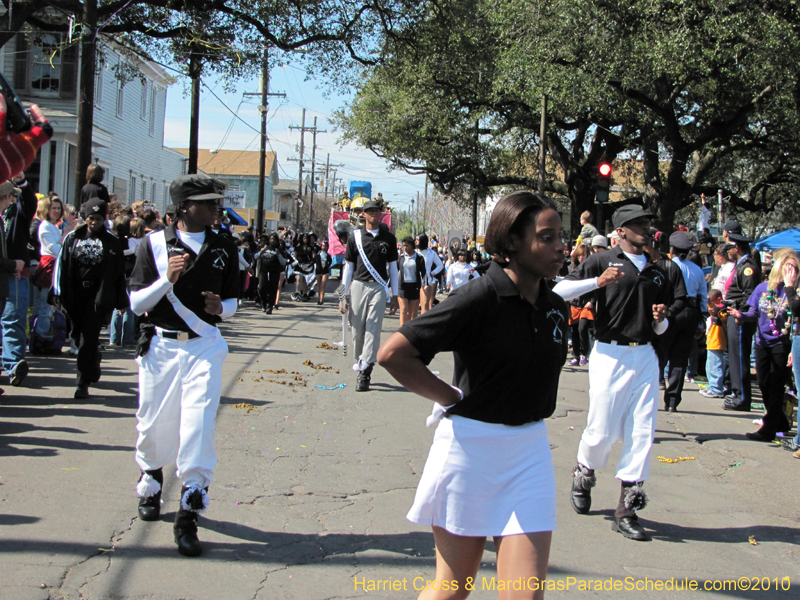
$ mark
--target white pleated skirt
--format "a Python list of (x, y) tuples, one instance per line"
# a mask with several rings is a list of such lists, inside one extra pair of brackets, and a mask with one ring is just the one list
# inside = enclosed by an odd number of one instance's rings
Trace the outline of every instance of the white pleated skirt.
[(488, 423), (457, 416), (440, 420), (407, 520), (418, 524), (439, 526), (453, 534), (467, 536), (503, 536), (556, 530), (556, 507), (555, 476), (545, 422), (541, 421), (515, 427)]

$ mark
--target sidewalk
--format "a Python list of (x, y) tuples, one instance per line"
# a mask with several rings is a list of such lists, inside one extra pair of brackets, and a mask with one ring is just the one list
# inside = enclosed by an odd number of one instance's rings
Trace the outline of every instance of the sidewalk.
[[(167, 471), (161, 521), (148, 524), (137, 519), (134, 488), (139, 472), (133, 458), (137, 383), (132, 349), (110, 348), (104, 355), (102, 379), (88, 400), (73, 400), (75, 360), (66, 353), (56, 358), (33, 358), (24, 388), (7, 386), (0, 407), (0, 599), (238, 599), (416, 598), (415, 586), (434, 576), (434, 551), (431, 530), (405, 521), (434, 432), (423, 425), (431, 403), (399, 388), (383, 369), (376, 368), (371, 393), (354, 393), (353, 357), (319, 347), (341, 340), (341, 321), (332, 293), (323, 305), (290, 302), (286, 293), (280, 309), (270, 319), (249, 303), (222, 329), (230, 347), (217, 426), (218, 464), (210, 491), (211, 506), (201, 521), (202, 558), (181, 557), (171, 537), (180, 484)], [(618, 451), (598, 477), (590, 515), (577, 516), (569, 506), (570, 473), (586, 418), (588, 378), (586, 367), (564, 367), (558, 409), (548, 423), (558, 486), (558, 530), (554, 534), (549, 574), (552, 584), (570, 585), (570, 591), (549, 591), (547, 597), (571, 598), (586, 580), (682, 580), (703, 582), (769, 577), (770, 591), (717, 591), (717, 598), (795, 598), (799, 595), (800, 531), (800, 462), (776, 445), (750, 442), (744, 436), (759, 415), (722, 412), (721, 402), (699, 396), (696, 385), (687, 385), (679, 413), (660, 412), (648, 491), (651, 502), (640, 518), (655, 539), (638, 544), (610, 530), (619, 490), (613, 471)], [(497, 592), (481, 589), (496, 576), (494, 547), (490, 540), (471, 598), (497, 598)], [(430, 365), (448, 381), (452, 372), (452, 357), (443, 354)], [(643, 597), (641, 591), (589, 591), (592, 598)], [(384, 338), (398, 327), (397, 317), (384, 319)], [(646, 598), (671, 598), (675, 592), (647, 590)], [(695, 458), (675, 463), (658, 462), (657, 456)], [(707, 591), (684, 591), (681, 598), (707, 597)], [(395, 581), (400, 591), (386, 591)]]

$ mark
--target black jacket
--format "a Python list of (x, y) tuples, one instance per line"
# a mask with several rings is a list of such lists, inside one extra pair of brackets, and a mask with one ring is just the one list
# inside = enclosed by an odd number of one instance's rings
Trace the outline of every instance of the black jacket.
[[(416, 266), (416, 273), (417, 277), (416, 284), (421, 286), (425, 279), (426, 273), (426, 266), (425, 259), (419, 254), (415, 252)], [(403, 266), (405, 261), (411, 259), (404, 252), (399, 255), (398, 265), (399, 277), (399, 285), (401, 286), (405, 283)]]
[[(9, 294), (9, 280), (5, 275), (12, 275), (16, 269), (16, 260), (8, 258), (7, 256), (0, 256), (0, 299), (7, 298)], [(2, 239), (5, 235), (4, 231), (0, 227), (0, 252), (5, 245), (2, 243)]]
[(24, 261), (26, 269), (29, 265), (29, 254), (28, 247), (31, 223), (35, 216), (38, 204), (35, 194), (30, 184), (23, 186), (20, 199), (8, 208), (6, 222), (7, 258)]
[[(131, 305), (127, 294), (123, 250), (122, 245), (117, 237), (104, 228), (98, 237), (103, 243), (102, 279), (95, 297), (95, 308), (98, 313), (109, 316), (114, 309), (124, 310)], [(76, 288), (81, 284), (79, 270), (73, 255), (77, 241), (88, 238), (89, 228), (84, 223), (68, 234), (64, 241), (54, 275), (52, 295), (60, 298), (62, 306), (67, 313), (77, 312), (83, 308), (80, 304), (81, 300)]]
[(110, 202), (110, 197), (107, 189), (105, 185), (101, 183), (86, 183), (81, 190), (80, 199), (80, 204), (82, 205), (89, 200), (96, 197), (101, 199), (106, 202)]

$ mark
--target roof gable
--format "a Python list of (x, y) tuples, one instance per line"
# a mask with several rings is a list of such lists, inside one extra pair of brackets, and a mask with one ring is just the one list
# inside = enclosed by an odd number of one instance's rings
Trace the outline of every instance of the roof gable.
[[(210, 175), (219, 175), (228, 177), (243, 176), (258, 176), (260, 151), (222, 150), (213, 151), (206, 149), (198, 149), (198, 169)], [(276, 152), (266, 152), (265, 169), (266, 176), (269, 177), (274, 167), (276, 159)], [(184, 148), (173, 148), (177, 151), (188, 157), (190, 149)]]

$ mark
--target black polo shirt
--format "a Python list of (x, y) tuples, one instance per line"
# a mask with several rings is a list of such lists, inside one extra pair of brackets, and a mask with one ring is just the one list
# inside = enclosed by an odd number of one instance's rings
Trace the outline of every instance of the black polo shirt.
[(670, 316), (675, 316), (682, 312), (687, 303), (687, 293), (683, 274), (679, 266), (666, 256), (655, 262), (660, 267), (667, 273), (669, 279), (671, 288), (670, 301), (667, 306), (668, 310)]
[(732, 302), (734, 308), (741, 309), (745, 307), (750, 296), (761, 281), (761, 273), (754, 260), (748, 256), (738, 263), (730, 277), (733, 278), (728, 288), (726, 299)]
[(399, 330), (419, 352), (423, 362), (428, 365), (437, 353), (448, 351), (454, 352), (454, 369), (453, 384), (463, 391), (465, 397), (449, 413), (485, 422), (509, 425), (520, 425), (550, 417), (555, 410), (560, 371), (567, 357), (568, 314), (566, 304), (542, 282), (535, 306), (529, 303), (499, 265), (493, 262), (485, 275), (456, 290), (448, 298), (423, 315), (407, 323)]
[(648, 261), (642, 271), (626, 256), (621, 245), (609, 251), (593, 254), (564, 279), (571, 280), (581, 280), (599, 277), (610, 267), (617, 267), (624, 276), (617, 282), (595, 290), (595, 336), (598, 341), (607, 343), (611, 341), (641, 343), (654, 341), (657, 336), (652, 326), (653, 320), (653, 305), (658, 304), (670, 305), (672, 298), (671, 285), (667, 274), (650, 260), (650, 256), (645, 253)]
[[(362, 245), (365, 254), (383, 280), (388, 282), (388, 275), (387, 264), (398, 260), (397, 241), (386, 225), (381, 223), (377, 236), (373, 237), (365, 228), (361, 228), (361, 237)], [(374, 280), (362, 261), (355, 242), (355, 235), (350, 235), (346, 245), (345, 261), (356, 264), (353, 280), (365, 282)]]
[[(221, 321), (220, 315), (211, 315), (205, 311), (205, 298), (201, 293), (207, 291), (219, 295), (222, 300), (238, 297), (239, 279), (238, 249), (226, 236), (216, 235), (210, 228), (206, 228), (204, 243), (197, 254), (180, 240), (175, 231), (176, 224), (174, 223), (163, 231), (165, 237), (169, 257), (189, 254), (188, 268), (181, 274), (173, 287), (174, 294), (186, 307), (207, 323), (215, 325)], [(143, 289), (157, 281), (159, 276), (150, 242), (151, 235), (160, 235), (160, 232), (154, 232), (145, 237), (137, 252), (137, 260), (131, 276), (130, 287), (133, 292)], [(175, 312), (170, 302), (165, 295), (147, 315), (149, 322), (164, 329), (188, 332), (192, 331)]]

